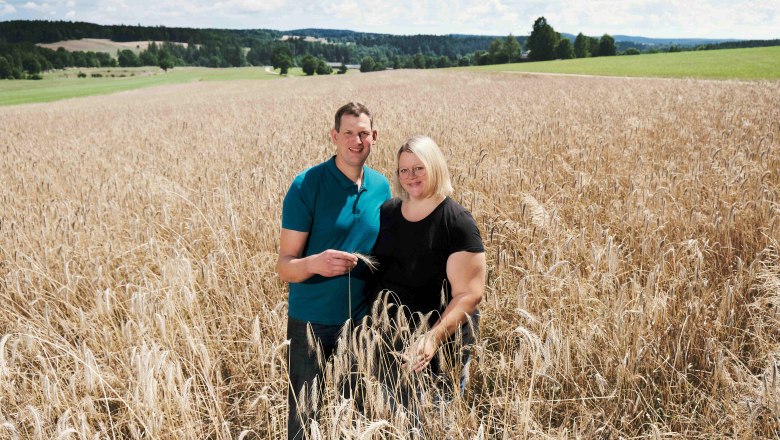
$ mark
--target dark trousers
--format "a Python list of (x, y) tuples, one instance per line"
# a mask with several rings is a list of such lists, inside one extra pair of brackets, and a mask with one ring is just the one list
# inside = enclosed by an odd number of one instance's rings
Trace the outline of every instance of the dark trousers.
[[(336, 348), (339, 337), (344, 327), (343, 325), (328, 325), (305, 322), (288, 316), (287, 337), (290, 341), (288, 365), (289, 378), (288, 403), (288, 439), (303, 439), (305, 431), (308, 427), (311, 420), (316, 420), (321, 404), (319, 396), (322, 395), (324, 375), (323, 373), (324, 365), (333, 354)], [(310, 347), (307, 335), (307, 329), (310, 325), (316, 347)], [(312, 388), (315, 378), (319, 389), (312, 394)], [(317, 349), (321, 351), (319, 358), (323, 363), (318, 362)], [(301, 401), (301, 397), (305, 397), (305, 401)], [(312, 401), (315, 396), (317, 401)]]

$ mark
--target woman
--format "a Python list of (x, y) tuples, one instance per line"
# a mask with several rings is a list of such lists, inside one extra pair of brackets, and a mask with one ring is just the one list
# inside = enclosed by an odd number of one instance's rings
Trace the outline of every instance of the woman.
[[(380, 265), (369, 290), (379, 298), (375, 306), (390, 307), (386, 316), (398, 317), (409, 322), (412, 334), (418, 329), (418, 337), (402, 361), (404, 365), (417, 373), (428, 371), (437, 379), (447, 384), (447, 377), (452, 377), (454, 360), (459, 356), (468, 361), (468, 355), (458, 356), (460, 349), (457, 342), (473, 340), (473, 320), (484, 291), (486, 264), (484, 249), (476, 223), (470, 213), (451, 198), (452, 188), (445, 159), (435, 142), (426, 136), (414, 136), (398, 150), (394, 192), (399, 196), (384, 203), (380, 214), (380, 229), (373, 253)], [(384, 356), (380, 374), (391, 387), (397, 386), (401, 365), (391, 356)], [(401, 349), (398, 338), (391, 334), (388, 340), (393, 350)], [(389, 328), (391, 333), (398, 331), (399, 323), (395, 322)], [(393, 307), (401, 307), (404, 313), (400, 316)], [(401, 396), (405, 405), (410, 395)]]

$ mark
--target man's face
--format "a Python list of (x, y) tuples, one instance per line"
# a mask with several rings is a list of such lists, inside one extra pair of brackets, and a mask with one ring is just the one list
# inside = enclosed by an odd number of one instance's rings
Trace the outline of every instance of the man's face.
[(331, 138), (337, 148), (337, 162), (345, 166), (357, 168), (362, 167), (366, 160), (374, 143), (376, 142), (377, 134), (376, 130), (372, 130), (369, 117), (365, 114), (357, 116), (346, 114), (341, 117), (340, 128), (338, 132), (334, 129), (331, 130)]

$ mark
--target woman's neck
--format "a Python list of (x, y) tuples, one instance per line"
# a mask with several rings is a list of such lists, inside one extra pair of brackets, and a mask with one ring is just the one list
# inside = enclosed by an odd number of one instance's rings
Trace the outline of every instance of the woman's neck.
[(438, 195), (434, 195), (426, 198), (409, 198), (402, 203), (402, 215), (409, 221), (420, 221), (429, 215), (446, 197)]

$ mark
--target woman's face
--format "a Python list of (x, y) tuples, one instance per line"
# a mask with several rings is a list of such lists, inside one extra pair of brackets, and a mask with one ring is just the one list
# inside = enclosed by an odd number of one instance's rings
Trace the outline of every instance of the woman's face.
[(403, 189), (408, 193), (410, 199), (421, 199), (427, 196), (428, 179), (427, 170), (423, 164), (415, 154), (408, 152), (404, 152), (399, 156), (398, 165), (399, 180)]

